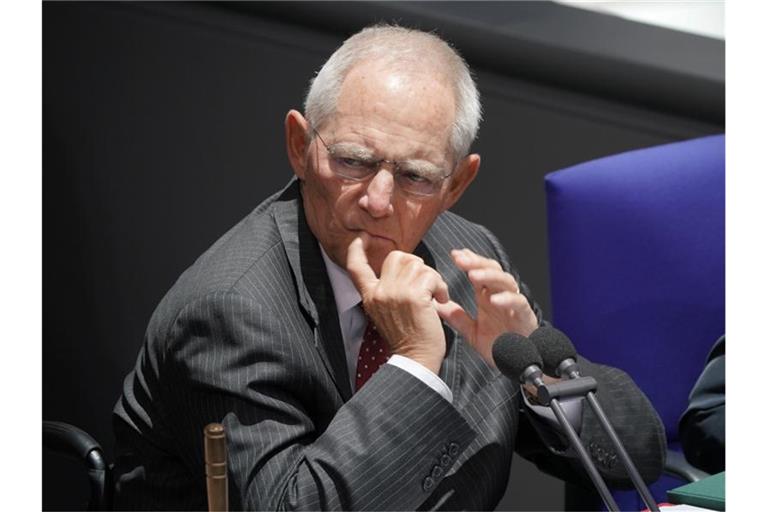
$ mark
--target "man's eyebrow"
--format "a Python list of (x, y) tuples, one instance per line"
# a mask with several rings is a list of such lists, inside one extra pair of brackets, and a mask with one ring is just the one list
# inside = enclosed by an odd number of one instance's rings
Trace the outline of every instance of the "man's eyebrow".
[(444, 175), (445, 172), (443, 168), (429, 161), (416, 159), (409, 159), (407, 160), (400, 161), (400, 168), (404, 170), (416, 172), (423, 175), (435, 176), (436, 177)]
[[(374, 151), (367, 147), (362, 145), (350, 142), (340, 142), (329, 145), (329, 150), (336, 156), (348, 157), (366, 161), (374, 161), (381, 160)], [(408, 159), (404, 160), (397, 160), (402, 169), (432, 176), (442, 176), (445, 172), (444, 168), (437, 165), (429, 161), (420, 159)]]
[(334, 153), (343, 153), (343, 157), (357, 158), (363, 160), (376, 160), (375, 154), (372, 150), (364, 146), (358, 144), (346, 142), (340, 142), (329, 145), (329, 149)]

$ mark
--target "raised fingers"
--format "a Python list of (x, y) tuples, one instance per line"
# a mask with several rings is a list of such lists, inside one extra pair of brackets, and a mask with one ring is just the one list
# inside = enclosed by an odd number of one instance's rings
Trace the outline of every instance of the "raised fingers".
[(490, 294), (487, 299), (496, 312), (497, 318), (504, 319), (506, 331), (515, 332), (527, 336), (537, 328), (538, 321), (529, 304), (526, 298), (521, 294), (508, 291), (504, 291), (496, 293)]
[(507, 291), (495, 293), (490, 295), (488, 299), (491, 304), (503, 308), (508, 308), (511, 310), (519, 309), (527, 305), (527, 299), (523, 296), (521, 294)]
[(362, 295), (365, 296), (369, 294), (371, 289), (379, 282), (375, 273), (369, 264), (365, 250), (367, 243), (367, 234), (363, 233), (362, 235), (354, 239), (348, 247), (346, 264), (348, 272), (353, 282)]
[(519, 294), (520, 290), (518, 284), (512, 275), (502, 270), (493, 268), (484, 268), (469, 270), (468, 275), (470, 281), (476, 289), (485, 288), (493, 292), (498, 291), (508, 291)]
[(474, 269), (484, 268), (502, 270), (502, 268), (498, 261), (481, 256), (468, 249), (452, 250), (451, 255), (456, 265), (465, 272)]

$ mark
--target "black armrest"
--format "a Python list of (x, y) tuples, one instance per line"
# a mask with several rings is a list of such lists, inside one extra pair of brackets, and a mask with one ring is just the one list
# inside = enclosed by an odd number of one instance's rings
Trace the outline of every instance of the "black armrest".
[(668, 450), (664, 468), (664, 472), (681, 478), (689, 482), (694, 482), (710, 476), (710, 474), (693, 466), (687, 461), (682, 453), (676, 451)]
[(43, 421), (43, 444), (44, 448), (54, 453), (80, 462), (86, 466), (89, 484), (91, 491), (88, 510), (111, 510), (111, 471), (104, 458), (100, 444), (87, 433), (80, 429), (67, 423), (52, 421)]
[(80, 429), (67, 423), (52, 421), (43, 421), (43, 446), (57, 454), (82, 462), (92, 469), (106, 469), (106, 464), (103, 458), (101, 445), (87, 433)]
[(53, 421), (43, 421), (43, 447), (65, 457), (85, 462), (88, 460), (88, 454), (95, 449), (101, 451), (101, 446), (88, 434), (82, 430), (72, 425), (65, 423)]

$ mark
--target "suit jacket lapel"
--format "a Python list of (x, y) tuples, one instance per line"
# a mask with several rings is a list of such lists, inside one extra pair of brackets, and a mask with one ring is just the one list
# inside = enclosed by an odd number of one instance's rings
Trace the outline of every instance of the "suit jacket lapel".
[(315, 345), (340, 394), (346, 402), (352, 395), (346, 361), (346, 355), (333, 292), (318, 243), (307, 225), (300, 194), (298, 181), (294, 180), (289, 186), (275, 206), (275, 218), (296, 283), (300, 304), (313, 323), (315, 338)]

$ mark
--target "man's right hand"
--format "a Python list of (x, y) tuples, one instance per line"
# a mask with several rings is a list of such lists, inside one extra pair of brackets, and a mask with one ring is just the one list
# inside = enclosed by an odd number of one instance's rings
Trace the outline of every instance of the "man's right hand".
[(347, 252), (347, 269), (362, 298), (364, 310), (374, 323), (377, 329), (389, 343), (391, 352), (407, 357), (421, 364), (437, 374), (445, 356), (446, 346), (443, 328), (433, 302), (449, 303), (448, 287), (438, 272), (426, 265), (420, 257), (400, 251), (392, 251), (383, 262), (379, 278), (370, 266), (365, 251), (368, 235), (364, 233), (352, 241)]

